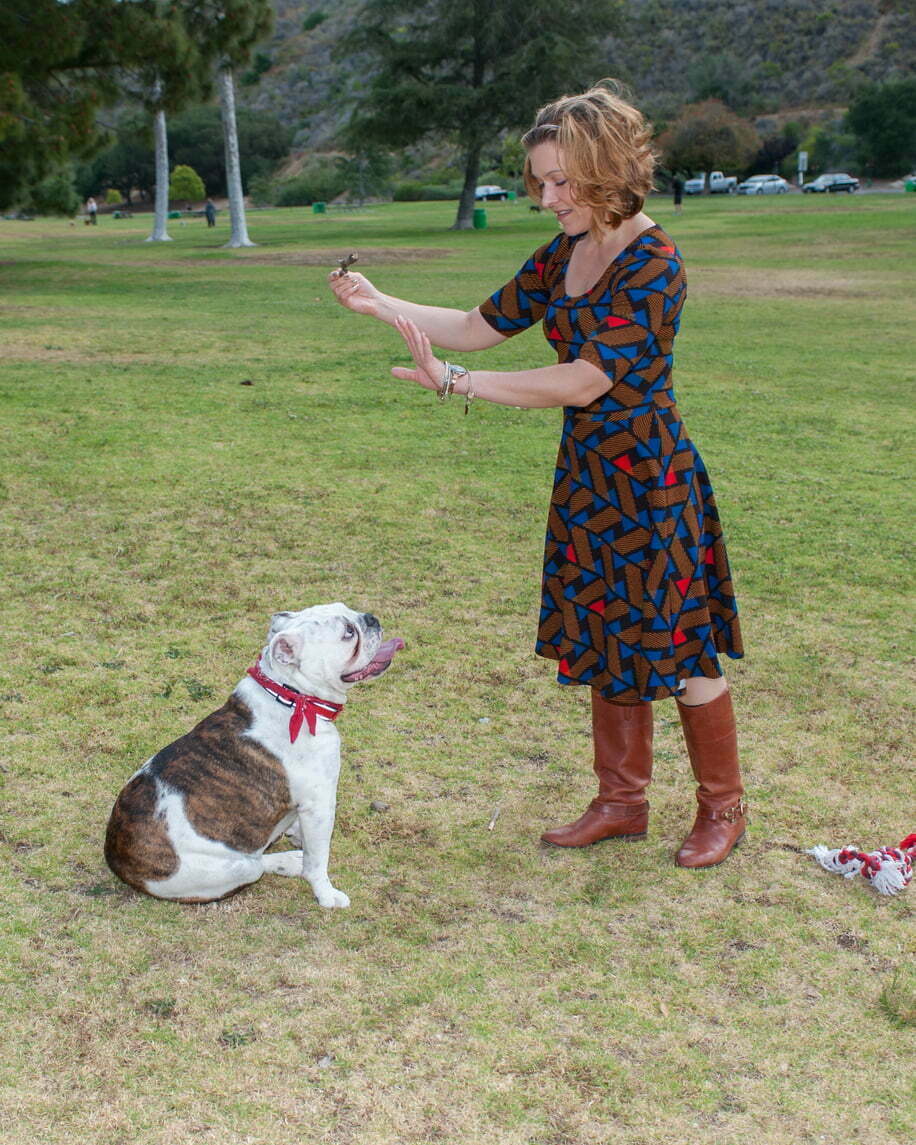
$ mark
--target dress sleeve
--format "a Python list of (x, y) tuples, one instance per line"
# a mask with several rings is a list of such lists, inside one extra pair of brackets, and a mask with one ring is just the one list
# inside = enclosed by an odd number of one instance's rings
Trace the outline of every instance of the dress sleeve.
[(595, 307), (594, 328), (588, 331), (578, 357), (594, 365), (616, 383), (632, 373), (641, 374), (646, 360), (666, 357), (671, 354), (679, 316), (686, 294), (686, 280), (681, 260), (672, 248), (656, 249), (630, 264), (611, 281), (605, 307)]
[(553, 284), (552, 280), (555, 263), (553, 256), (558, 244), (556, 239), (537, 250), (524, 264), (512, 279), (479, 306), (479, 311), (487, 323), (505, 337), (510, 337), (525, 330), (542, 318), (547, 308)]

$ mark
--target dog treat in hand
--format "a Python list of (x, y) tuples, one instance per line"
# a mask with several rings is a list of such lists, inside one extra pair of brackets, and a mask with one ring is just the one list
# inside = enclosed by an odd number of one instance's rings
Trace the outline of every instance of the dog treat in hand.
[(343, 257), (339, 260), (339, 275), (346, 275), (350, 266), (354, 264), (358, 259), (358, 252), (352, 252), (348, 255)]

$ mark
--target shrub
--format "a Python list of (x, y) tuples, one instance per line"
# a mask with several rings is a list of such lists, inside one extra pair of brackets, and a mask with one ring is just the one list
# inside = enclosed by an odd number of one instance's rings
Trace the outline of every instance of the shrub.
[(277, 188), (273, 179), (265, 175), (257, 175), (249, 181), (249, 195), (254, 205), (259, 206), (276, 205), (276, 198)]
[(175, 200), (198, 201), (205, 197), (205, 188), (202, 179), (189, 165), (177, 165), (172, 172), (169, 187), (169, 198)]
[(299, 175), (275, 185), (274, 201), (277, 206), (290, 206), (309, 205), (316, 201), (330, 201), (347, 190), (347, 179), (333, 159), (326, 157), (313, 157)]
[(398, 202), (419, 201), (422, 199), (422, 193), (423, 189), (422, 185), (417, 182), (404, 182), (399, 184), (394, 188), (393, 197), (394, 201)]
[(67, 165), (29, 189), (21, 205), (23, 209), (43, 215), (60, 215), (67, 216), (75, 214), (81, 202), (74, 188), (74, 174), (72, 166)]
[(409, 181), (396, 185), (393, 196), (395, 201), (437, 201), (456, 200), (460, 198), (462, 186), (455, 183), (439, 185), (425, 185), (417, 182)]
[(123, 196), (121, 192), (115, 188), (112, 187), (107, 190), (105, 198), (105, 202), (110, 205), (118, 205), (123, 201)]

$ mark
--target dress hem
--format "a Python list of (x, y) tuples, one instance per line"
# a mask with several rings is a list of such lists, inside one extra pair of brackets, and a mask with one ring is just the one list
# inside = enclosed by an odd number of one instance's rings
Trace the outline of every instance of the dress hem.
[[(660, 687), (651, 690), (652, 694), (639, 695), (636, 687), (619, 689), (616, 693), (587, 680), (561, 676), (558, 672), (557, 683), (561, 686), (587, 686), (595, 689), (607, 700), (614, 700), (621, 696), (631, 696), (635, 694), (635, 698), (624, 702), (650, 702), (676, 697), (682, 689), (680, 685), (676, 688)], [(725, 675), (720, 668), (718, 672), (713, 674), (701, 671), (689, 673), (680, 678), (681, 682), (696, 678), (719, 679)], [(744, 652), (731, 649), (719, 649), (718, 654), (724, 655), (733, 660), (744, 659)], [(544, 659), (558, 663), (563, 657), (535, 648), (535, 654)]]

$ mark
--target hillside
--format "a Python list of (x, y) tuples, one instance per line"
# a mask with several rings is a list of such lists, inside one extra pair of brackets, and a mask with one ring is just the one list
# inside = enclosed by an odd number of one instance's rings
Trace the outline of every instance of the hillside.
[[(748, 116), (776, 118), (780, 112), (843, 106), (861, 83), (896, 79), (916, 73), (916, 6), (912, 0), (625, 0), (622, 30), (606, 43), (607, 74), (621, 78), (656, 124), (673, 118), (684, 103), (708, 97), (725, 98), (737, 111)], [(330, 149), (348, 113), (349, 99), (363, 79), (350, 61), (333, 59), (334, 45), (355, 20), (362, 0), (274, 0), (276, 15), (275, 33), (260, 49), (265, 70), (256, 84), (240, 87), (241, 104), (273, 112), (296, 132), (294, 147)], [(583, 74), (583, 86), (599, 77)]]

